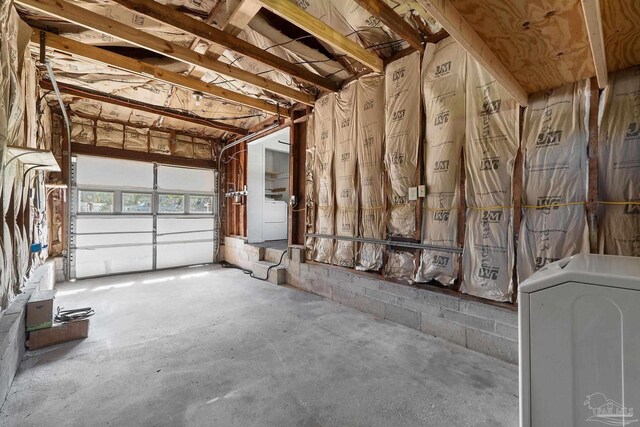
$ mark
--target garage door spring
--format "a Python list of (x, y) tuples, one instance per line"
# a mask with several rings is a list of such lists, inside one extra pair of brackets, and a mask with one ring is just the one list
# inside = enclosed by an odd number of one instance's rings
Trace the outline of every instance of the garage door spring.
[(65, 310), (58, 306), (56, 314), (54, 318), (56, 322), (60, 323), (64, 323), (76, 320), (81, 320), (93, 316), (96, 312), (90, 307)]

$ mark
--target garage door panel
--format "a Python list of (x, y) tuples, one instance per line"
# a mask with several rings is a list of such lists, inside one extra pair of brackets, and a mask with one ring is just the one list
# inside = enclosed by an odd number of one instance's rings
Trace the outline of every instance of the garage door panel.
[(142, 188), (153, 189), (153, 163), (148, 163), (99, 157), (85, 156), (78, 156), (77, 161), (77, 181), (79, 185), (86, 186), (133, 188)]
[(213, 242), (195, 242), (191, 243), (158, 244), (157, 248), (157, 268), (165, 268), (204, 263), (212, 263), (214, 248)]
[(76, 220), (76, 232), (80, 234), (94, 232), (120, 232), (143, 231), (151, 232), (153, 229), (153, 220), (152, 216), (144, 217), (104, 216), (96, 217), (78, 216)]
[(213, 171), (209, 170), (182, 168), (165, 166), (158, 166), (158, 186), (162, 191), (171, 190), (189, 192), (213, 192), (215, 184), (215, 175)]
[(153, 269), (153, 252), (152, 245), (147, 246), (120, 247), (86, 250), (76, 249), (76, 273), (77, 277), (90, 277), (137, 271), (144, 271)]
[(214, 237), (213, 226), (214, 228), (214, 218), (158, 218), (157, 227), (157, 242), (172, 242), (190, 240), (202, 240), (207, 239), (212, 241)]
[(153, 241), (152, 231), (147, 233), (138, 233), (132, 234), (128, 233), (120, 234), (94, 234), (80, 235), (76, 236), (76, 247), (82, 248), (88, 246), (117, 245), (140, 244), (147, 244), (151, 245)]
[[(78, 205), (73, 215), (73, 244), (72, 259), (73, 277), (93, 277), (119, 273), (143, 271), (213, 262), (216, 222), (214, 214), (204, 213), (202, 197), (211, 197), (215, 213), (215, 171), (175, 167), (142, 162), (84, 156), (78, 156), (74, 164), (75, 170), (74, 194)], [(182, 213), (159, 213), (161, 195), (181, 195), (183, 202), (179, 207), (183, 209)], [(100, 213), (95, 209), (88, 209), (81, 203), (107, 203), (91, 192), (107, 192), (113, 194), (113, 202), (109, 213)], [(213, 206), (205, 205), (207, 211)]]

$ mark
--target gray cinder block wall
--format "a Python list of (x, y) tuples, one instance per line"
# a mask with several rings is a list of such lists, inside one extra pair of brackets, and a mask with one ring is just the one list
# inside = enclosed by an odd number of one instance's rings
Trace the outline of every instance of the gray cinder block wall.
[(0, 406), (2, 406), (18, 368), (26, 350), (25, 344), (26, 338), (25, 324), (26, 318), (26, 305), (32, 293), (37, 290), (48, 290), (53, 289), (55, 282), (55, 269), (53, 260), (49, 260), (36, 269), (28, 280), (20, 295), (15, 298), (0, 318)]
[(292, 253), (287, 270), (287, 283), (297, 288), (311, 292), (374, 315), (424, 332), (514, 364), (518, 362), (518, 325), (517, 310), (495, 305), (435, 287), (419, 288), (386, 281), (349, 269), (304, 262), (303, 249), (291, 248)]
[[(336, 301), (340, 303), (391, 321), (410, 327), (514, 364), (518, 363), (518, 326), (517, 311), (436, 287), (419, 288), (381, 280), (372, 275), (345, 268), (305, 262), (303, 248), (290, 248), (290, 260), (284, 263), (287, 267), (287, 283), (292, 286)], [(250, 270), (254, 261), (261, 259), (260, 249), (248, 244), (242, 239), (226, 237), (224, 247), (224, 260)]]

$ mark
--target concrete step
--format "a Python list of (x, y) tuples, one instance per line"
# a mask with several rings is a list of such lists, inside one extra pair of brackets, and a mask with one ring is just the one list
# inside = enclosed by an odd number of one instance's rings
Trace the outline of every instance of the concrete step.
[[(265, 250), (263, 260), (266, 261), (276, 264), (279, 262), (282, 255), (282, 253), (286, 251), (286, 249), (265, 248)], [(286, 259), (286, 254), (285, 257)]]
[(268, 281), (273, 284), (280, 285), (286, 284), (286, 268), (282, 265), (275, 267), (274, 265), (277, 263), (273, 263), (266, 261), (257, 261), (252, 263), (253, 276), (262, 279), (267, 277), (267, 272), (270, 267), (274, 266), (268, 273)]

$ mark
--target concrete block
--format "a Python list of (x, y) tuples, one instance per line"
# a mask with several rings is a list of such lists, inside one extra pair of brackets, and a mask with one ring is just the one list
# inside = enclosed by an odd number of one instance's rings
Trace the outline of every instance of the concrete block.
[(509, 309), (496, 306), (486, 303), (465, 299), (461, 299), (460, 304), (460, 311), (466, 313), (480, 317), (492, 319), (497, 322), (516, 327), (518, 326), (518, 320), (517, 311), (513, 311)]
[(397, 297), (395, 304), (405, 308), (427, 314), (433, 316), (442, 316), (441, 311), (441, 307), (427, 303), (426, 302), (411, 298)]
[(420, 299), (430, 304), (448, 308), (454, 310), (459, 310), (460, 297), (449, 295), (435, 291), (427, 289), (417, 289), (416, 298)]
[(393, 322), (397, 323), (416, 329), (420, 329), (420, 313), (415, 311), (404, 308), (396, 305), (390, 304), (385, 304), (385, 312), (384, 317), (389, 320)]
[(356, 308), (361, 311), (372, 314), (377, 317), (384, 318), (385, 308), (386, 304), (382, 301), (359, 294), (355, 296), (356, 304)]
[(252, 263), (252, 267), (253, 275), (258, 278), (262, 279), (266, 278), (269, 282), (274, 284), (281, 285), (286, 283), (286, 269), (282, 266), (276, 266), (273, 264), (266, 261), (256, 261)]
[(309, 291), (316, 294), (332, 300), (332, 287), (324, 282), (313, 279), (309, 281)]
[(313, 266), (310, 271), (312, 277), (320, 280), (325, 281), (328, 279), (328, 268), (320, 266)]
[(305, 250), (302, 248), (297, 248), (293, 247), (291, 248), (290, 249), (290, 259), (295, 262), (300, 263), (305, 263)]
[(472, 328), (489, 332), (495, 332), (495, 323), (493, 320), (475, 316), (443, 308), (442, 313), (444, 319)]
[(480, 331), (475, 329), (467, 328), (467, 348), (492, 356), (513, 364), (518, 364), (518, 342), (486, 332)]
[[(268, 261), (274, 263), (278, 263), (280, 260), (282, 256), (283, 252), (287, 252), (287, 250), (268, 248), (261, 248), (259, 249), (263, 249), (263, 260)], [(283, 259), (288, 259), (286, 254), (285, 256)]]
[(365, 295), (369, 297), (374, 298), (389, 304), (395, 304), (396, 302), (396, 297), (395, 295), (380, 291), (375, 289), (365, 288)]
[(354, 274), (352, 279), (353, 283), (359, 286), (377, 290), (380, 288), (379, 280), (368, 277), (363, 275), (358, 274)]
[(347, 290), (343, 288), (334, 286), (332, 290), (332, 299), (344, 305), (352, 307), (356, 307), (356, 294)]
[(353, 279), (353, 274), (345, 271), (334, 269), (327, 269), (328, 275), (328, 279), (329, 283), (352, 283)]
[(303, 276), (309, 275), (311, 271), (312, 267), (308, 264), (304, 263), (306, 264), (300, 264), (299, 269), (300, 267), (300, 274)]
[(378, 280), (379, 290), (388, 293), (392, 294), (406, 298), (410, 298), (415, 299), (417, 295), (417, 289), (409, 286), (386, 281)]
[(300, 265), (299, 263), (294, 261), (290, 261), (288, 264), (287, 269), (289, 271), (293, 274), (300, 276), (301, 274), (300, 269)]
[(459, 345), (466, 346), (466, 328), (462, 325), (457, 324), (444, 319), (444, 318), (421, 313), (421, 322), (420, 327), (421, 331), (431, 335), (439, 337)]
[(306, 291), (310, 291), (309, 286), (307, 279), (292, 274), (288, 274), (287, 279), (287, 283), (290, 285), (295, 287)]
[(505, 325), (500, 323), (496, 323), (496, 327), (495, 334), (513, 340), (517, 341), (518, 339), (518, 328), (513, 326)]

